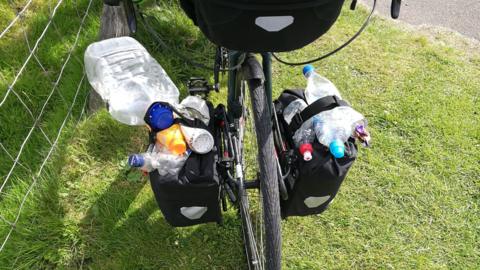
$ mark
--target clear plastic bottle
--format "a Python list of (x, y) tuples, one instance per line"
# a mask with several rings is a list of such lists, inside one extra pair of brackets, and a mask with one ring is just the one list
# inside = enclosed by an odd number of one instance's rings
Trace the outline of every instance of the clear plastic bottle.
[(317, 138), (320, 143), (328, 147), (329, 147), (331, 153), (337, 158), (341, 158), (344, 156), (345, 148), (344, 144), (348, 139), (350, 137), (354, 135), (358, 126), (366, 127), (367, 123), (363, 115), (353, 109), (352, 107), (340, 106), (331, 110), (325, 111), (313, 117), (313, 127)]
[(169, 176), (173, 176), (177, 177), (181, 169), (185, 163), (192, 151), (188, 149), (183, 153), (179, 155), (171, 153), (168, 148), (164, 147), (160, 145), (156, 144), (152, 151), (152, 152), (156, 154), (158, 161), (160, 165), (158, 169), (159, 174), (164, 177)]
[(90, 83), (95, 90), (109, 106), (109, 112), (116, 120), (129, 125), (144, 125), (145, 123), (143, 119), (148, 108), (154, 101), (162, 101), (177, 105), (179, 97), (179, 91), (165, 71), (140, 43), (130, 37), (119, 37), (96, 42), (88, 46), (84, 57), (86, 73)]
[(349, 136), (348, 131), (344, 128), (339, 126), (335, 127), (327, 128), (321, 128), (325, 126), (321, 124), (319, 129), (317, 125), (319, 124), (315, 123), (315, 129), (319, 142), (328, 147), (331, 154), (336, 158), (343, 158), (345, 153), (345, 148), (344, 143), (348, 140)]
[(303, 69), (303, 73), (307, 80), (307, 86), (305, 92), (305, 96), (307, 104), (311, 104), (317, 100), (326, 96), (336, 96), (341, 99), (341, 96), (338, 90), (332, 82), (326, 78), (316, 73), (314, 67), (311, 65), (306, 65)]
[(298, 130), (301, 132), (296, 132), (294, 138), (295, 143), (300, 153), (305, 161), (309, 161), (311, 160), (313, 156), (312, 157), (313, 150), (312, 143), (315, 139), (315, 135), (312, 124), (312, 121), (308, 122), (306, 122), (306, 125), (302, 125), (302, 127)]
[(293, 117), (298, 113), (302, 111), (308, 106), (306, 102), (303, 100), (299, 98), (291, 102), (283, 111), (283, 116), (287, 124), (290, 124), (292, 120)]
[(176, 177), (183, 166), (188, 157), (191, 152), (187, 150), (184, 154), (180, 155), (171, 154), (164, 149), (155, 147), (152, 152), (130, 155), (128, 160), (128, 164), (132, 167), (138, 168), (143, 171), (147, 172), (151, 172), (158, 169), (158, 173), (162, 176), (171, 176)]
[(159, 163), (155, 156), (155, 154), (149, 153), (144, 153), (142, 154), (134, 154), (129, 156), (128, 163), (131, 167), (139, 168), (141, 170), (145, 172), (151, 172), (158, 168), (159, 167)]
[(209, 124), (210, 120), (210, 112), (207, 104), (205, 100), (198, 96), (188, 96), (184, 98), (178, 106), (176, 106), (179, 111), (185, 114), (185, 116), (191, 119), (195, 118), (200, 120), (207, 125)]

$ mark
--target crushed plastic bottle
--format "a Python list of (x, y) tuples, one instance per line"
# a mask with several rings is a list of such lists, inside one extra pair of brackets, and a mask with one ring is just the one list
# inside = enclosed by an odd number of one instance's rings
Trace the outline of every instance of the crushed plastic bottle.
[(325, 111), (313, 117), (313, 127), (317, 138), (320, 143), (330, 148), (330, 151), (335, 158), (343, 158), (345, 151), (344, 143), (347, 142), (348, 138), (354, 135), (356, 129), (360, 126), (366, 127), (367, 123), (363, 115), (353, 109), (353, 108), (345, 106), (340, 106), (331, 110)]
[(177, 155), (169, 153), (164, 149), (159, 149), (155, 147), (152, 152), (130, 155), (128, 160), (128, 164), (132, 167), (138, 168), (145, 172), (151, 172), (157, 170), (160, 175), (164, 177), (168, 176), (176, 178), (179, 172), (185, 163), (191, 151), (187, 151), (181, 155)]
[(84, 57), (86, 73), (89, 81), (94, 89), (109, 106), (109, 112), (116, 120), (129, 125), (145, 125), (144, 116), (149, 106), (156, 101), (163, 101), (172, 104), (178, 104), (179, 95), (179, 91), (165, 71), (140, 43), (130, 37), (119, 37), (96, 42), (88, 46)]
[(186, 152), (181, 155), (177, 155), (171, 154), (167, 152), (159, 152), (157, 153), (158, 159), (160, 166), (157, 170), (158, 170), (160, 176), (166, 177), (167, 176), (173, 176), (178, 177), (178, 175), (180, 171), (184, 165), (189, 156), (191, 152), (192, 151), (188, 150)]
[(205, 100), (198, 96), (188, 96), (181, 101), (181, 103), (175, 108), (178, 110), (188, 118), (191, 119), (197, 119), (201, 120), (204, 124), (208, 126), (210, 119), (210, 112), (207, 104)]
[(306, 65), (303, 69), (303, 73), (307, 80), (307, 86), (305, 92), (305, 96), (307, 104), (311, 104), (317, 100), (326, 96), (336, 96), (341, 99), (341, 95), (336, 87), (331, 81), (315, 72), (314, 66), (310, 65)]
[(300, 99), (297, 99), (293, 101), (283, 110), (283, 116), (287, 124), (290, 124), (294, 116), (302, 111), (308, 106), (306, 102), (304, 100)]

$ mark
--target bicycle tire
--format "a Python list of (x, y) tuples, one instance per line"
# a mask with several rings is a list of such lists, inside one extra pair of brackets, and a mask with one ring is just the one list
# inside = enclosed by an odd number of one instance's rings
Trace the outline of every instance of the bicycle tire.
[[(265, 233), (265, 240), (260, 239), (263, 243), (259, 243), (257, 239), (251, 235), (244, 235), (246, 248), (257, 247), (257, 252), (251, 250), (247, 252), (247, 256), (251, 256), (249, 263), (259, 260), (261, 265), (248, 265), (254, 269), (272, 269), (276, 270), (281, 268), (281, 220), (279, 190), (277, 176), (277, 167), (274, 157), (275, 156), (270, 108), (266, 98), (263, 81), (262, 79), (251, 78), (246, 80), (248, 84), (251, 108), (249, 108), (253, 113), (253, 119), (258, 148), (258, 159), (261, 200), (261, 210), (263, 214), (263, 226), (256, 228), (265, 231), (253, 233)], [(257, 60), (251, 55), (243, 64), (241, 73), (246, 74), (258, 74), (261, 67)], [(240, 207), (249, 207), (248, 202), (248, 198), (245, 200), (241, 198), (240, 203), (245, 203)], [(243, 233), (251, 233), (251, 228), (243, 228)], [(263, 249), (258, 252), (258, 244), (265, 245)], [(248, 220), (241, 220), (243, 224), (248, 224)], [(241, 195), (248, 196), (244, 189)], [(245, 219), (249, 217), (241, 217)]]

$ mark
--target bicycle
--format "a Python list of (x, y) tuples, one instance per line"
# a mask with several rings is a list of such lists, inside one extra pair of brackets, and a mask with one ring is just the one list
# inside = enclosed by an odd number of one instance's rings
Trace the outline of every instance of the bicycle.
[[(221, 181), (221, 203), (224, 211), (227, 207), (228, 201), (236, 207), (241, 220), (245, 252), (249, 269), (281, 269), (281, 218), (280, 201), (289, 197), (284, 181), (290, 174), (288, 164), (280, 164), (277, 155), (285, 153), (278, 153), (275, 146), (281, 136), (273, 109), (272, 94), (272, 74), (271, 70), (272, 56), (283, 64), (302, 65), (308, 63), (289, 63), (268, 52), (260, 53), (262, 64), (258, 61), (254, 54), (228, 50), (222, 47), (217, 47), (214, 69), (214, 84), (210, 85), (203, 78), (192, 78), (189, 82), (188, 87), (191, 94), (207, 95), (211, 90), (220, 90), (219, 75), (222, 70), (228, 72), (227, 95), (227, 107), (219, 106), (215, 113), (217, 154), (219, 158), (217, 166)], [(133, 3), (129, 0), (125, 2), (127, 20), (132, 31), (136, 31), (137, 12)], [(372, 12), (358, 33), (338, 49), (331, 53), (308, 62), (317, 61), (336, 53), (355, 39), (365, 28), (375, 8), (375, 3)], [(400, 0), (392, 0), (392, 17), (398, 17)], [(140, 13), (140, 18), (148, 32), (151, 28)], [(151, 31), (152, 36), (162, 43), (162, 41)], [(206, 67), (202, 64), (192, 63), (200, 67)], [(113, 0), (104, 0), (110, 4)]]
[[(231, 63), (235, 65), (241, 64), (240, 70), (230, 70), (228, 78), (228, 109), (221, 121), (226, 124), (220, 125), (227, 140), (220, 146), (219, 153), (224, 156), (220, 161), (221, 168), (225, 168), (223, 188), (224, 192), (223, 202), (227, 198), (238, 207), (241, 220), (248, 265), (250, 269), (279, 269), (281, 264), (281, 220), (279, 191), (279, 173), (275, 154), (272, 130), (271, 63), (271, 59), (268, 53), (262, 55), (263, 68), (252, 54), (232, 52), (228, 56)], [(249, 179), (245, 176), (256, 176), (249, 167), (256, 159), (246, 159), (256, 155), (259, 167), (259, 172), (256, 179)], [(257, 193), (256, 200), (248, 193), (249, 189)], [(251, 153), (252, 149), (259, 149), (257, 155)], [(256, 137), (256, 144), (251, 140), (245, 140)], [(250, 145), (245, 145), (244, 141), (249, 141)]]

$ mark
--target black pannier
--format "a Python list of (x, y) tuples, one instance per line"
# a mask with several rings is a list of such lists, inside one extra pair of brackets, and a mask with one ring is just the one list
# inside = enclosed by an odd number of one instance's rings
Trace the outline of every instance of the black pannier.
[[(166, 221), (171, 225), (177, 227), (182, 227), (211, 222), (215, 222), (220, 223), (222, 219), (220, 204), (220, 189), (219, 180), (216, 168), (217, 158), (217, 153), (215, 147), (209, 153), (203, 154), (191, 153), (176, 178), (161, 176), (157, 170), (150, 173), (150, 182), (158, 205), (163, 214)], [(212, 123), (208, 127), (202, 122), (198, 120), (192, 121), (185, 119), (176, 119), (176, 121), (189, 126), (199, 128), (204, 128), (210, 132), (214, 131)], [(213, 119), (213, 107), (211, 103), (207, 102), (209, 106), (211, 114), (210, 120)], [(154, 142), (154, 134), (151, 134), (151, 141)]]
[[(215, 164), (215, 153), (213, 151), (205, 155), (200, 155), (192, 153), (186, 162), (185, 166), (180, 173), (178, 179), (165, 179), (161, 177), (157, 171), (150, 173), (150, 178), (151, 184), (156, 200), (167, 222), (171, 225), (177, 227), (189, 226), (209, 222), (221, 222), (221, 215), (218, 176), (216, 175)], [(193, 166), (194, 170), (190, 170)]]
[[(335, 197), (349, 169), (355, 160), (357, 155), (357, 147), (354, 140), (350, 139), (346, 144), (345, 157), (338, 159), (334, 158), (327, 148), (321, 144), (316, 140), (312, 143), (313, 149), (312, 160), (308, 161), (304, 161), (299, 151), (295, 147), (292, 137), (296, 129), (286, 123), (283, 117), (283, 109), (294, 100), (298, 98), (304, 99), (303, 90), (285, 90), (275, 102), (275, 109), (283, 137), (283, 142), (279, 142), (278, 136), (275, 136), (276, 140), (277, 153), (282, 151), (278, 145), (286, 144), (288, 148), (293, 149), (293, 157), (290, 162), (284, 160), (286, 155), (279, 155), (281, 164), (291, 163), (290, 175), (286, 180), (286, 185), (288, 193), (288, 200), (281, 200), (281, 210), (283, 218), (290, 216), (304, 216), (322, 213), (328, 206)], [(346, 105), (344, 102), (330, 97), (327, 97), (321, 106), (317, 107), (313, 110), (311, 105), (304, 109), (304, 111), (310, 110), (312, 116), (325, 110), (331, 109), (337, 106)], [(305, 122), (308, 118), (303, 119)], [(296, 124), (296, 128), (300, 127)]]
[(274, 52), (289, 51), (301, 48), (309, 44), (328, 31), (339, 16), (344, 0), (181, 0), (181, 5), (187, 14), (211, 41), (216, 44), (231, 49), (247, 52)]

